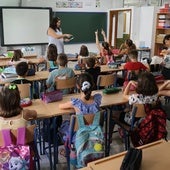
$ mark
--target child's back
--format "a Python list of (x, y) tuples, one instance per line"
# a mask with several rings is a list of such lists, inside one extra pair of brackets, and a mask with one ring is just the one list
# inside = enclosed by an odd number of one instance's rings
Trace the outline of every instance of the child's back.
[(80, 91), (80, 98), (72, 98), (71, 101), (64, 104), (62, 104), (59, 106), (61, 109), (74, 108), (76, 114), (84, 114), (95, 113), (99, 111), (101, 102), (101, 98), (102, 98), (101, 94), (97, 94), (91, 95), (92, 91), (92, 90), (94, 87), (94, 83), (93, 79), (91, 75), (87, 73), (86, 73), (79, 75), (77, 82), (77, 87)]
[(20, 93), (16, 84), (11, 84), (10, 85), (2, 87), (0, 91), (0, 111), (1, 109), (0, 116), (0, 130), (5, 129), (16, 129), (20, 127), (26, 127), (28, 124), (28, 120), (36, 118), (37, 114), (36, 111), (30, 110), (23, 110), (23, 109), (20, 105)]
[[(68, 63), (67, 56), (68, 55), (62, 54), (61, 53), (58, 57), (59, 69), (53, 70), (48, 77), (47, 81), (46, 82), (48, 90), (48, 91), (52, 91), (55, 90), (55, 85), (56, 87), (55, 80), (56, 78), (60, 78), (64, 79), (74, 77), (75, 74), (74, 73), (73, 69), (67, 67), (67, 61)], [(66, 93), (68, 92), (63, 92)]]

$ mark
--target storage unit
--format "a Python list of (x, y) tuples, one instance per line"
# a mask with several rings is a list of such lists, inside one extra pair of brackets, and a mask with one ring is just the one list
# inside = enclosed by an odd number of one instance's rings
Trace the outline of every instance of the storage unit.
[(158, 14), (157, 12), (156, 28), (155, 43), (155, 49), (154, 54), (156, 55), (160, 55), (160, 53), (163, 47), (163, 41), (164, 37), (166, 34), (170, 34), (170, 12), (159, 12)]

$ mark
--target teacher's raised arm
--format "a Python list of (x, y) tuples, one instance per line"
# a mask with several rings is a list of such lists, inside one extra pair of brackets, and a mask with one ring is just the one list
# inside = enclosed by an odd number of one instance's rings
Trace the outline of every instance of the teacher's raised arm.
[(70, 37), (73, 35), (69, 34), (63, 34), (62, 31), (61, 26), (61, 22), (60, 18), (56, 17), (54, 18), (53, 18), (47, 31), (48, 39), (48, 43), (51, 44), (55, 44), (57, 48), (58, 54), (63, 53), (64, 53), (64, 41), (68, 42)]

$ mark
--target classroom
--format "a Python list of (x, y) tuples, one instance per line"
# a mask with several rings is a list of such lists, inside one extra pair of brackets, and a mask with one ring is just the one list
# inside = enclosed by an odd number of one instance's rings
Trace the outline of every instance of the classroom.
[(106, 168), (110, 170), (124, 170), (128, 169), (137, 170), (141, 169), (148, 170), (169, 170), (170, 138), (170, 9), (170, 0), (164, 0), (34, 0), (0, 0), (0, 169), (11, 169), (15, 167), (19, 170), (25, 169), (36, 170), (102, 170)]

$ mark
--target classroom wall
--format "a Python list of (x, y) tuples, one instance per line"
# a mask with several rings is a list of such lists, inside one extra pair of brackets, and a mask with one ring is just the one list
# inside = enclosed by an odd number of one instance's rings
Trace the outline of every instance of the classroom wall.
[[(97, 12), (106, 12), (112, 9), (122, 8), (123, 4), (123, 0), (83, 0), (79, 2), (84, 2), (83, 8), (80, 9), (76, 8), (57, 8), (56, 2), (61, 2), (65, 1), (69, 2), (69, 0), (62, 0), (64, 1), (58, 0), (27, 0), (0, 0), (0, 6), (21, 6), (42, 7), (52, 7), (53, 11), (63, 11), (67, 12), (70, 11)], [(131, 7), (132, 9), (131, 33), (131, 40), (132, 38), (138, 47), (142, 41), (145, 42), (145, 46), (147, 46), (151, 48), (153, 47), (154, 35), (154, 23), (155, 11), (153, 7), (147, 7)], [(69, 44), (69, 43), (65, 45), (65, 52), (68, 53), (78, 53), (80, 48), (81, 44)], [(35, 52), (39, 55), (37, 56), (45, 55), (46, 53), (46, 48), (47, 46), (43, 45), (45, 46), (35, 46)], [(83, 44), (87, 45), (90, 51), (94, 52), (98, 52), (95, 42), (93, 42), (95, 43), (87, 43), (89, 44), (83, 43)], [(0, 47), (1, 52), (2, 51), (6, 51), (7, 47)], [(8, 47), (8, 49), (23, 48), (21, 47)], [(94, 36), (94, 41), (95, 41), (95, 37)]]
[[(57, 8), (56, 3), (57, 2), (63, 2), (64, 0), (62, 1), (52, 0), (44, 1), (46, 0), (13, 0), (13, 3), (11, 3), (11, 0), (0, 0), (0, 6), (17, 6), (36, 7), (52, 7), (53, 11), (62, 11), (69, 12), (67, 11), (71, 11), (91, 12), (107, 12), (107, 11), (110, 7), (111, 9), (113, 4), (115, 8), (122, 4), (123, 2), (123, 0), (119, 0), (121, 1), (118, 3), (116, 1), (118, 0), (114, 0), (115, 2), (114, 2), (111, 0), (83, 0), (80, 2), (84, 2), (83, 7), (81, 8)], [(78, 53), (81, 45), (83, 44), (71, 44), (67, 43), (65, 46), (65, 52), (68, 53)], [(38, 56), (45, 55), (46, 51), (45, 52), (46, 47), (39, 46), (35, 46), (35, 52), (38, 53)], [(84, 45), (87, 45), (89, 49), (89, 51), (96, 52), (97, 52), (97, 50), (95, 42), (95, 36), (94, 39), (94, 43), (89, 43)], [(13, 49), (20, 48), (22, 47), (8, 47), (8, 49)], [(1, 51), (5, 51), (6, 47), (2, 47), (1, 50)], [(65, 1), (69, 1), (67, 0), (65, 0)]]

